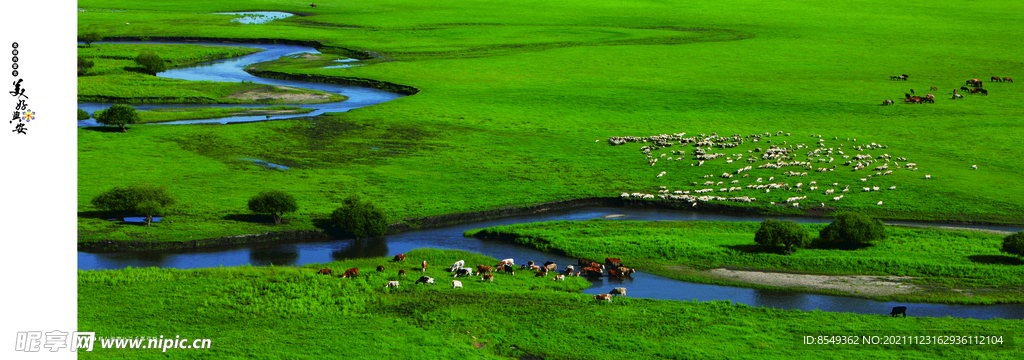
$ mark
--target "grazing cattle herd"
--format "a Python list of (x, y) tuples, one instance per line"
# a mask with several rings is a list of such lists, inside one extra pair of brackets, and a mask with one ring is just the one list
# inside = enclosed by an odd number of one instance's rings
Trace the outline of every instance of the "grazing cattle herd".
[[(988, 95), (988, 90), (983, 88), (984, 85), (982, 80), (976, 78), (967, 80), (966, 79), (965, 86), (960, 86), (959, 90), (973, 94)], [(905, 103), (934, 103), (934, 94), (928, 94), (925, 97), (913, 96), (914, 90), (910, 88), (910, 93), (905, 94)], [(1012, 78), (1008, 77), (991, 76), (990, 82), (1008, 82), (1013, 83)], [(906, 81), (910, 76), (905, 74), (898, 76), (890, 76), (890, 80), (901, 80)], [(963, 99), (962, 95), (957, 92), (954, 88), (951, 99)], [(882, 102), (882, 106), (890, 105), (894, 103), (890, 98)], [(936, 86), (931, 86), (929, 90), (938, 90)]]
[[(617, 258), (606, 258), (604, 264), (580, 258), (577, 265), (567, 265), (562, 273), (558, 273), (558, 265), (551, 261), (544, 262), (544, 266), (537, 266), (532, 260), (522, 267), (536, 272), (534, 277), (548, 277), (550, 273), (552, 281), (565, 281), (567, 277), (602, 277), (606, 276), (610, 279), (621, 279), (630, 277), (636, 271), (622, 265), (622, 260)], [(473, 268), (465, 267), (465, 260), (455, 261), (446, 271), (453, 273), (453, 277), (471, 277), (475, 275), (480, 275), (480, 282), (495, 283), (495, 273), (503, 273), (508, 276), (515, 276), (513, 259), (505, 259), (495, 266), (477, 264), (475, 274)], [(611, 295), (626, 296), (626, 287), (615, 287), (607, 294), (598, 295), (595, 299), (611, 302)], [(415, 284), (435, 285), (435, 278), (423, 275), (416, 280)], [(343, 273), (342, 278), (351, 278), (359, 276), (359, 268), (350, 268)], [(385, 288), (397, 289), (400, 285), (400, 280), (387, 280), (384, 284)], [(333, 275), (332, 268), (323, 268), (315, 272), (319, 275)], [(452, 288), (463, 288), (464, 282), (457, 280), (452, 280)], [(404, 254), (398, 254), (393, 258), (393, 262), (401, 262), (407, 258)], [(377, 273), (383, 273), (387, 268), (383, 265), (377, 265)], [(399, 269), (398, 276), (403, 278), (406, 274), (406, 269)], [(425, 271), (427, 261), (423, 260), (421, 268)], [(578, 265), (581, 271), (576, 271)]]

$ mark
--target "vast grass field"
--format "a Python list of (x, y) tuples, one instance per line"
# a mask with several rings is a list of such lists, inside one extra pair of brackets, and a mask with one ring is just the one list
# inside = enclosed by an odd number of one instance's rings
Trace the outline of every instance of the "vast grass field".
[[(650, 222), (593, 220), (589, 221), (563, 221), (502, 226), (468, 231), (465, 235), (508, 240), (545, 251), (557, 251), (571, 256), (603, 261), (605, 257), (621, 258), (624, 264), (662, 275), (690, 281), (737, 284), (733, 281), (700, 270), (722, 268), (841, 275), (885, 275), (914, 277), (906, 283), (920, 286), (923, 291), (907, 294), (894, 294), (883, 298), (917, 302), (978, 303), (1023, 302), (1024, 268), (1019, 258), (999, 252), (1004, 235), (980, 231), (921, 228), (887, 227), (888, 237), (869, 246), (854, 250), (815, 248), (800, 249), (789, 255), (757, 245), (753, 240), (760, 222)], [(815, 237), (825, 224), (803, 224)], [(870, 297), (869, 294), (844, 294)]]
[[(249, 232), (253, 225), (224, 220), (225, 216), (242, 211), (247, 197), (267, 188), (286, 189), (299, 199), (301, 208), (292, 227), (311, 228), (311, 218), (325, 217), (347, 193), (363, 193), (387, 209), (390, 220), (591, 196), (617, 196), (621, 192), (652, 192), (659, 186), (688, 184), (707, 173), (735, 170), (722, 164), (707, 168), (649, 164), (638, 153), (639, 146), (611, 147), (604, 140), (611, 136), (686, 133), (746, 134), (785, 131), (806, 142), (813, 133), (828, 139), (856, 138), (890, 146), (882, 151), (912, 159), (921, 169), (912, 176), (890, 178), (901, 189), (835, 205), (886, 218), (1024, 223), (1024, 175), (1020, 166), (1024, 92), (1016, 83), (985, 83), (990, 95), (967, 95), (961, 102), (948, 99), (968, 78), (1015, 77), (1024, 71), (1021, 23), (1024, 5), (990, 1), (933, 1), (909, 11), (881, 0), (834, 3), (732, 0), (724, 2), (541, 2), (463, 1), (441, 4), (414, 2), (309, 4), (280, 1), (260, 2), (259, 9), (297, 12), (301, 15), (261, 25), (241, 25), (213, 12), (253, 9), (250, 2), (222, 1), (204, 3), (81, 1), (80, 31), (97, 30), (105, 36), (176, 36), (313, 40), (332, 46), (364, 50), (383, 58), (368, 66), (339, 69), (281, 66), (291, 73), (368, 78), (421, 88), (418, 94), (378, 105), (318, 119), (190, 129), (150, 127), (125, 136), (79, 131), (79, 208), (84, 214), (95, 210), (87, 202), (110, 187), (138, 182), (167, 185), (180, 200), (170, 216), (178, 221), (146, 230), (116, 226), (86, 216), (80, 219), (81, 240), (116, 239), (178, 240)], [(879, 106), (883, 99), (901, 99), (910, 89), (939, 96), (935, 104)], [(239, 163), (236, 158), (257, 156), (293, 167), (285, 172), (269, 172)], [(109, 156), (113, 151), (133, 153), (130, 160)], [(891, 81), (890, 75), (909, 74), (909, 81)], [(863, 176), (835, 173), (850, 180)], [(771, 209), (766, 201), (753, 205)]]
[[(465, 288), (451, 289), (449, 274), (442, 267), (462, 258), (468, 264), (492, 264), (498, 260), (467, 252), (423, 249), (407, 252), (407, 262), (396, 263), (384, 258), (339, 261), (302, 267), (244, 267), (185, 270), (153, 268), (79, 272), (79, 330), (96, 332), (98, 337), (150, 337), (211, 339), (210, 349), (99, 349), (80, 353), (81, 358), (323, 358), (370, 359), (393, 358), (538, 358), (633, 359), (645, 358), (840, 359), (886, 358), (913, 359), (1015, 359), (1022, 355), (1020, 321), (937, 318), (892, 318), (881, 315), (791, 311), (749, 307), (722, 302), (678, 302), (615, 297), (611, 303), (597, 303), (592, 296), (578, 293), (590, 283), (575, 277), (561, 283), (534, 277), (529, 271), (512, 276), (497, 274), (494, 283), (483, 283), (477, 278), (461, 278)], [(803, 345), (804, 336), (843, 335), (871, 336), (936, 335), (942, 334), (1001, 336), (1002, 343), (990, 346), (972, 345)], [(421, 273), (413, 270), (424, 259), (431, 265), (426, 274), (438, 280), (434, 286), (412, 284)], [(337, 272), (359, 266), (361, 275), (354, 278), (314, 275), (324, 265)], [(385, 282), (399, 279), (398, 289), (384, 289)], [(408, 269), (410, 277), (398, 278), (398, 269)], [(374, 272), (375, 265), (385, 265), (386, 273)]]

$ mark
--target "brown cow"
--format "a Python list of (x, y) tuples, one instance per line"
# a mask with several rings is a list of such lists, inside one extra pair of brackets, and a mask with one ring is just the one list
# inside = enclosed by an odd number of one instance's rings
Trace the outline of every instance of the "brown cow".
[(382, 265), (378, 265), (376, 268), (377, 271), (379, 272), (383, 272), (385, 269), (386, 268)]
[(342, 278), (354, 277), (358, 276), (359, 270), (358, 268), (353, 268), (346, 270), (342, 276)]
[(481, 280), (484, 281), (488, 281), (493, 282), (494, 280), (494, 275), (492, 274), (484, 274)]
[(540, 271), (536, 273), (535, 277), (545, 277), (547, 274), (547, 272), (545, 271)]
[(617, 278), (621, 278), (622, 276), (621, 272), (617, 271), (618, 270), (608, 269), (609, 277)]
[(938, 90), (937, 87), (932, 86), (931, 88), (930, 86), (930, 90), (936, 90), (936, 91)]
[(406, 272), (403, 268), (402, 270), (399, 270), (399, 276), (406, 276)]
[(626, 267), (620, 267), (619, 266), (618, 271), (622, 273), (623, 276), (629, 276), (634, 273), (635, 273), (635, 269), (630, 268)]
[(617, 267), (622, 266), (621, 261), (621, 259), (615, 258), (607, 258), (605, 259), (606, 263), (604, 263), (610, 267)]
[(611, 295), (609, 294), (598, 294), (594, 296), (594, 299), (600, 301), (604, 300), (608, 302), (609, 303), (611, 303)]
[(311, 8), (315, 8), (317, 7), (315, 3), (312, 3), (310, 4)]
[(477, 272), (480, 273), (492, 273), (492, 269), (494, 269), (490, 266), (478, 265), (477, 268)]
[(403, 263), (406, 259), (406, 256), (403, 254), (398, 254), (394, 257), (393, 261), (397, 262), (402, 261)]
[(1011, 83), (1013, 82), (1012, 78), (1008, 77), (1003, 77), (1002, 80), (1004, 82), (1011, 82)]
[(427, 267), (427, 261), (423, 260), (425, 261), (422, 261), (422, 270), (424, 273)]
[(539, 271), (542, 269), (538, 266), (536, 265), (532, 265), (528, 267), (528, 270), (532, 270)]
[(325, 268), (318, 271), (318, 274), (325, 275), (332, 275), (332, 273), (333, 273), (331, 268)]
[(564, 281), (565, 279), (565, 275), (558, 275), (552, 278), (553, 281)]

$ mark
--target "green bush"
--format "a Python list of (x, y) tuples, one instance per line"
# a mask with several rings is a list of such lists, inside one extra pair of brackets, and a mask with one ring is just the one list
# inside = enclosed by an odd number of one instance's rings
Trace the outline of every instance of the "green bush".
[(150, 73), (155, 74), (166, 70), (166, 64), (163, 59), (159, 57), (156, 53), (147, 51), (142, 53), (136, 57), (135, 62), (144, 68)]
[(90, 118), (91, 117), (89, 113), (88, 112), (84, 110), (79, 108), (78, 111), (77, 116), (77, 120), (86, 120)]
[(94, 62), (83, 57), (79, 56), (77, 61), (78, 75), (81, 76), (86, 74), (90, 68), (94, 67), (95, 63)]
[(125, 125), (139, 123), (140, 118), (135, 108), (129, 105), (116, 104), (96, 115), (97, 122), (109, 125), (119, 125), (122, 133), (126, 133), (127, 131)]
[(377, 207), (374, 203), (360, 199), (360, 198), (354, 195), (343, 200), (342, 206), (333, 211), (331, 215), (331, 224), (339, 231), (354, 236), (355, 238), (372, 237), (378, 237), (384, 235), (387, 228), (386, 217), (383, 211)]
[(91, 47), (91, 43), (94, 42), (102, 41), (103, 37), (96, 31), (91, 31), (86, 33), (81, 36), (82, 41), (86, 43), (88, 45), (87, 46)]
[(295, 212), (298, 208), (295, 198), (289, 194), (279, 190), (268, 190), (260, 193), (249, 199), (248, 206), (251, 211), (261, 214), (269, 214), (274, 218), (275, 224), (280, 224), (282, 220), (282, 214), (290, 212)]
[(1020, 231), (1009, 235), (1004, 238), (1001, 251), (1008, 253), (1021, 256), (1024, 256), (1024, 231)]
[(771, 248), (780, 245), (784, 245), (786, 253), (792, 253), (796, 248), (805, 247), (810, 243), (810, 234), (808, 230), (802, 226), (792, 221), (780, 221), (772, 219), (767, 219), (762, 222), (760, 227), (755, 234), (755, 242), (763, 246)]
[(98, 208), (115, 213), (120, 217), (131, 215), (139, 215), (146, 216), (147, 226), (151, 225), (152, 217), (162, 215), (167, 206), (173, 205), (175, 201), (166, 188), (152, 185), (139, 184), (126, 187), (115, 187), (95, 197), (91, 201), (92, 205)]
[(819, 234), (820, 241), (825, 245), (837, 247), (850, 248), (856, 248), (868, 245), (874, 241), (883, 239), (887, 236), (884, 224), (879, 220), (870, 218), (864, 215), (857, 213), (846, 212), (838, 214), (833, 222), (821, 230)]

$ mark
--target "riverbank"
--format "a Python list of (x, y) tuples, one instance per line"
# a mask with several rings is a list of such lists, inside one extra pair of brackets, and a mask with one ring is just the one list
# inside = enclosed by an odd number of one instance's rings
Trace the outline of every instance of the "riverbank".
[[(411, 218), (407, 218), (399, 222), (389, 224), (386, 234), (392, 235), (415, 230), (432, 229), (496, 219), (507, 218), (547, 212), (562, 211), (585, 207), (653, 208), (686, 211), (694, 211), (689, 203), (683, 201), (647, 200), (626, 199), (614, 197), (594, 197), (589, 198), (555, 201), (520, 207), (510, 206), (497, 209)], [(331, 239), (323, 229), (314, 229), (300, 230), (266, 231), (255, 233), (200, 239), (184, 239), (177, 241), (128, 241), (108, 240), (78, 241), (78, 251), (93, 252), (147, 251), (158, 250), (194, 249), (233, 245), (278, 242), (313, 241)], [(702, 203), (699, 211), (704, 212), (739, 215), (770, 215), (819, 217), (802, 214), (768, 212), (764, 209), (751, 207), (735, 207), (728, 204)], [(965, 225), (999, 225), (974, 223)], [(936, 224), (950, 224), (950, 221)]]
[[(464, 259), (467, 265), (496, 263), (497, 259), (463, 251), (420, 249), (407, 252), (407, 262), (393, 262), (390, 257), (344, 260), (298, 267), (234, 267), (186, 270), (154, 268), (78, 272), (79, 329), (113, 337), (160, 333), (176, 328), (182, 338), (211, 338), (213, 346), (202, 351), (212, 357), (253, 354), (253, 338), (263, 355), (284, 358), (309, 356), (311, 349), (331, 349), (331, 356), (357, 359), (402, 358), (412, 354), (433, 358), (681, 358), (753, 358), (749, 349), (757, 349), (757, 359), (804, 357), (848, 359), (879, 358), (898, 350), (902, 359), (965, 358), (963, 347), (877, 345), (853, 347), (836, 352), (834, 346), (802, 344), (803, 337), (831, 334), (872, 335), (883, 329), (901, 334), (941, 335), (951, 332), (1003, 336), (1000, 343), (987, 348), (986, 357), (1011, 359), (1020, 353), (1020, 345), (1012, 341), (1024, 331), (1020, 321), (999, 319), (985, 320), (916, 317), (892, 319), (886, 314), (871, 315), (759, 308), (724, 301), (704, 302), (670, 301), (614, 297), (609, 304), (578, 292), (590, 284), (577, 277), (561, 282), (535, 277), (528, 271), (512, 276), (496, 273), (494, 282), (481, 282), (479, 277), (460, 278), (464, 288), (454, 289), (446, 265)], [(86, 354), (91, 357), (165, 357), (165, 353), (109, 349)], [(357, 266), (361, 271), (357, 278), (340, 278), (342, 271)], [(435, 277), (436, 285), (413, 284), (420, 275)], [(312, 330), (337, 329), (333, 336), (308, 336)], [(126, 312), (163, 314), (158, 317), (123, 317)], [(314, 275), (325, 266), (333, 269), (333, 275)], [(390, 289), (383, 287), (387, 281), (399, 281), (399, 287)], [(430, 264), (426, 273), (418, 271), (421, 260)], [(637, 335), (623, 343), (622, 330)], [(407, 270), (409, 277), (400, 277), (397, 270)], [(378, 264), (386, 267), (384, 272), (373, 271)], [(167, 351), (201, 351), (187, 349), (172, 349)], [(607, 349), (617, 349), (612, 357)]]
[[(755, 222), (646, 222), (624, 221), (557, 221), (544, 223), (510, 225), (467, 231), (467, 236), (512, 242), (545, 251), (553, 251), (566, 256), (599, 260), (608, 257), (621, 258), (624, 264), (655, 274), (687, 281), (773, 289), (783, 289), (898, 301), (967, 304), (1024, 303), (1024, 269), (1019, 258), (1000, 253), (1002, 235), (978, 231), (959, 231), (888, 226), (889, 237), (870, 246), (855, 250), (816, 248), (801, 249), (789, 255), (754, 244), (753, 238), (759, 224)], [(801, 224), (814, 235), (826, 224)]]

